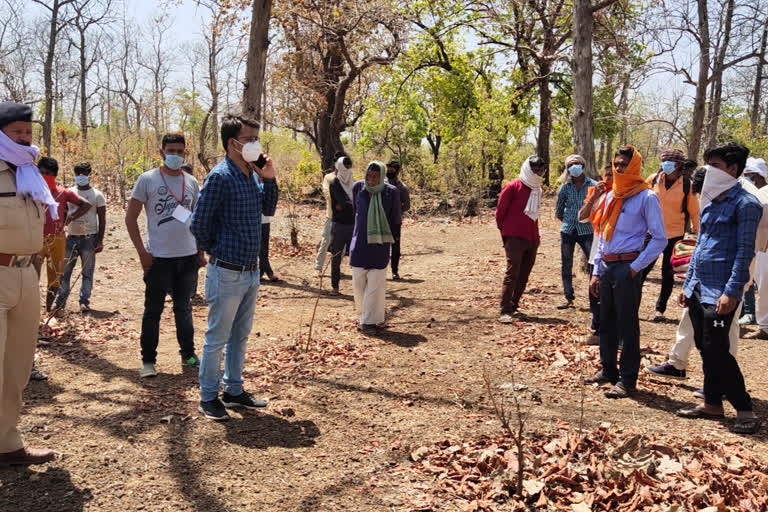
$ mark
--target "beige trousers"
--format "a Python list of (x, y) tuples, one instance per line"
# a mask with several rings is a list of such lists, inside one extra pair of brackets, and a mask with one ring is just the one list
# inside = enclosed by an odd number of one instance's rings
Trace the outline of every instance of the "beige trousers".
[(764, 331), (768, 332), (768, 253), (764, 252), (756, 252), (754, 278), (757, 287), (756, 308), (756, 319), (760, 329)]
[(12, 452), (23, 447), (23, 438), (17, 427), (22, 407), (22, 393), (28, 381), (34, 358), (40, 315), (40, 300), (38, 284), (38, 276), (33, 266), (19, 268), (0, 266), (0, 453)]
[(319, 273), (324, 270), (330, 244), (331, 244), (332, 218), (327, 218), (324, 225), (322, 235), (321, 241), (318, 248), (318, 252), (316, 257), (315, 268)]
[(379, 324), (385, 321), (386, 281), (386, 269), (367, 269), (356, 267), (351, 267), (355, 305), (357, 313), (360, 315), (360, 325), (368, 325)]

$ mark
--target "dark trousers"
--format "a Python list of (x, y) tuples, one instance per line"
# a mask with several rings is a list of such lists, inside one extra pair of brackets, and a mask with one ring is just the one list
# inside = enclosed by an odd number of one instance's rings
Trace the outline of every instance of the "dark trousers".
[(270, 278), (273, 274), (273, 270), (270, 264), (269, 259), (270, 227), (272, 223), (263, 223), (261, 227), (260, 252), (259, 260), (260, 276), (264, 276), (265, 274)]
[[(595, 335), (599, 335), (600, 329), (600, 300), (598, 297), (594, 297), (589, 291), (587, 291), (589, 298), (590, 310), (592, 315), (591, 330)], [(589, 264), (589, 275), (591, 276), (593, 273), (594, 265)]]
[(194, 298), (197, 294), (198, 287), (199, 281), (199, 271), (196, 271), (194, 275), (193, 283), (191, 293), (191, 298)]
[(503, 283), (501, 301), (501, 314), (510, 314), (518, 310), (520, 299), (526, 287), (530, 274), (535, 262), (539, 242), (515, 237), (502, 236), (506, 254), (507, 264), (506, 272)]
[(332, 255), (331, 276), (332, 288), (337, 291), (339, 287), (341, 270), (340, 269), (343, 256), (347, 252), (352, 240), (354, 228), (354, 224), (344, 224), (333, 222), (331, 230), (331, 243), (329, 247)]
[[(616, 262), (610, 263), (603, 261), (601, 265), (600, 278), (600, 355), (603, 375), (609, 380), (622, 382), (629, 390), (636, 386), (640, 363), (640, 332), (638, 316), (642, 286), (641, 274), (631, 277), (630, 262)], [(620, 340), (624, 342), (617, 370), (617, 354)]]
[(744, 302), (742, 308), (742, 315), (756, 315), (756, 306), (755, 285), (753, 282), (746, 291), (744, 295)]
[(392, 245), (391, 254), (391, 268), (394, 275), (399, 274), (399, 264), (401, 253), (401, 236), (402, 224), (399, 224), (391, 226), (391, 230), (394, 241)]
[(194, 331), (192, 317), (192, 311), (190, 301), (196, 276), (198, 271), (198, 255), (173, 258), (155, 258), (151, 268), (144, 276), (145, 288), (145, 307), (142, 321), (141, 340), (142, 363), (155, 363), (159, 338), (159, 326), (164, 306), (166, 293), (170, 293), (172, 297), (177, 339), (180, 347), (180, 354), (184, 357), (188, 357), (194, 354)]
[(721, 406), (723, 394), (737, 411), (752, 411), (751, 399), (745, 388), (745, 382), (737, 361), (730, 352), (729, 333), (730, 327), (738, 307), (728, 315), (717, 315), (715, 306), (710, 304), (702, 304), (698, 287), (689, 300), (689, 312), (694, 332), (694, 338), (696, 346), (700, 352), (703, 364), (705, 403), (714, 406)]
[(566, 300), (571, 301), (575, 300), (575, 293), (573, 287), (573, 267), (574, 251), (576, 244), (580, 247), (584, 253), (585, 257), (589, 257), (593, 240), (593, 234), (581, 235), (574, 233), (570, 234), (561, 232), (561, 270), (563, 289)]
[[(672, 255), (675, 244), (680, 241), (684, 237), (675, 237), (668, 240), (667, 245), (662, 254), (662, 281), (660, 294), (657, 300), (656, 307), (657, 312), (665, 313), (667, 304), (674, 287), (674, 275), (671, 260)], [(656, 263), (655, 259), (642, 273), (642, 282), (644, 283)]]

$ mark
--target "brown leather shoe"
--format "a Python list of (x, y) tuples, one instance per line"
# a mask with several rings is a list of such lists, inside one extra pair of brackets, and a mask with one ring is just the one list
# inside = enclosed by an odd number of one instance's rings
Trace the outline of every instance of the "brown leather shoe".
[(7, 465), (25, 465), (40, 464), (51, 461), (55, 458), (55, 454), (52, 450), (36, 448), (25, 447), (15, 451), (0, 454), (0, 464)]

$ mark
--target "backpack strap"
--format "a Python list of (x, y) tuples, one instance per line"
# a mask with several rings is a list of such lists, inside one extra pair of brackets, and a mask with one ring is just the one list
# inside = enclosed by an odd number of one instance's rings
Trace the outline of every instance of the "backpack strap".
[(690, 224), (690, 214), (688, 210), (688, 198), (690, 193), (691, 183), (690, 179), (686, 176), (682, 176), (683, 182), (683, 198), (682, 202), (681, 211), (685, 217), (685, 229), (687, 232)]

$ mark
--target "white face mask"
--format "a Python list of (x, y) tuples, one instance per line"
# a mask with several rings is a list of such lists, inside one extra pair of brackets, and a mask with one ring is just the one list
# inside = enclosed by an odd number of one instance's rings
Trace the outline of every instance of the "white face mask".
[(85, 175), (76, 175), (74, 179), (77, 186), (87, 186), (89, 183), (89, 176)]
[(254, 162), (258, 160), (262, 153), (261, 146), (259, 141), (253, 141), (245, 144), (242, 148), (241, 153), (244, 160), (248, 162)]
[(705, 178), (703, 183), (700, 201), (702, 208), (706, 207), (710, 203), (715, 199), (738, 183), (737, 179), (728, 173), (716, 167), (708, 165), (707, 164)]

